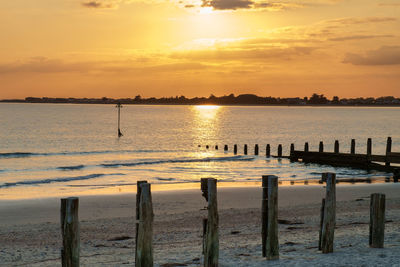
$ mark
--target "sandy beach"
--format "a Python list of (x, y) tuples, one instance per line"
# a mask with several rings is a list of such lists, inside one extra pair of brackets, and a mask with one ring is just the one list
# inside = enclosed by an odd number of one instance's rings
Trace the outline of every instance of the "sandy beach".
[[(335, 232), (334, 253), (322, 255), (317, 249), (320, 203), (325, 191), (321, 185), (297, 186), (279, 186), (279, 219), (287, 220), (290, 224), (279, 224), (280, 260), (267, 262), (261, 255), (260, 219), (261, 187), (234, 188), (221, 186), (218, 191), (218, 199), (220, 222), (220, 266), (263, 266), (267, 265), (290, 266), (331, 266), (399, 266), (400, 242), (400, 184), (374, 184), (370, 185), (337, 185), (337, 228)], [(46, 199), (0, 201), (0, 266), (61, 266), (60, 254), (61, 238), (59, 219), (59, 197)], [(130, 194), (95, 196), (80, 196), (81, 248), (81, 266), (134, 266), (134, 232), (135, 193)], [(201, 244), (202, 218), (207, 215), (204, 207), (206, 203), (198, 189), (184, 189), (186, 190), (153, 191), (153, 198), (155, 218), (154, 229), (154, 258), (156, 266), (202, 266)], [(386, 193), (386, 210), (385, 249), (368, 248), (369, 197), (371, 193)]]

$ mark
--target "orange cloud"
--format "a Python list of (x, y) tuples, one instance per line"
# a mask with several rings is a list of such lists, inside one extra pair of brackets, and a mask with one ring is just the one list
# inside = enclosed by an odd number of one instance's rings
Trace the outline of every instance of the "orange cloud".
[(343, 62), (348, 63), (355, 65), (370, 65), (374, 66), (379, 65), (400, 65), (400, 46), (385, 46), (375, 50), (369, 51), (364, 55), (349, 53), (346, 56)]

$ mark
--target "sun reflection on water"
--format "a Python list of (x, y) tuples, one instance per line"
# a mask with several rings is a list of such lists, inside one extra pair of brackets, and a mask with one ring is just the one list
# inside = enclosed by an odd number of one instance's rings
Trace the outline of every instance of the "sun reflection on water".
[(194, 106), (194, 108), (196, 112), (197, 117), (200, 119), (206, 119), (210, 120), (215, 119), (219, 112), (221, 108), (221, 106), (215, 105), (196, 105), (198, 106)]
[(210, 148), (216, 144), (219, 139), (220, 125), (219, 121), (221, 112), (223, 107), (216, 105), (199, 105), (192, 107), (193, 115), (193, 125), (192, 129), (193, 141), (195, 145), (210, 145)]

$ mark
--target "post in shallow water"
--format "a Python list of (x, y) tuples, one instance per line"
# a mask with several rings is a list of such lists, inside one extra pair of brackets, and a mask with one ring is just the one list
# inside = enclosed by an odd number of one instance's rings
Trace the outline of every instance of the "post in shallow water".
[(118, 109), (118, 137), (119, 137), (123, 136), (122, 132), (120, 130), (120, 110), (122, 107), (121, 103), (119, 102), (116, 106)]

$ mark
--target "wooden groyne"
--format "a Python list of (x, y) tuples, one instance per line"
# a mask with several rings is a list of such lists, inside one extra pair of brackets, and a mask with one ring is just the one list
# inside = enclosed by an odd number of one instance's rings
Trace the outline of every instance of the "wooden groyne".
[[(304, 150), (296, 150), (293, 142), (290, 146), (290, 154), (287, 156), (283, 155), (283, 148), (282, 144), (278, 144), (275, 156), (271, 154), (271, 145), (267, 144), (265, 147), (265, 157), (284, 158), (290, 159), (293, 162), (313, 163), (333, 166), (338, 167), (346, 167), (370, 170), (375, 170), (387, 172), (393, 172), (396, 179), (399, 179), (400, 175), (400, 166), (395, 166), (392, 164), (400, 164), (400, 152), (392, 152), (392, 137), (387, 137), (386, 151), (385, 155), (372, 154), (372, 138), (367, 138), (367, 146), (365, 154), (360, 153), (356, 153), (356, 140), (351, 138), (351, 140), (349, 153), (340, 152), (340, 144), (338, 140), (334, 140), (334, 152), (328, 152), (324, 150), (324, 145), (323, 141), (319, 141), (318, 151), (310, 151), (310, 147), (309, 142), (305, 142), (304, 146)], [(258, 156), (260, 153), (259, 145), (255, 143), (254, 151), (254, 155)], [(248, 146), (246, 143), (243, 147), (243, 154), (248, 156)], [(233, 152), (235, 156), (238, 154), (238, 145), (234, 144)], [(224, 145), (224, 152), (228, 152), (228, 145)], [(209, 145), (205, 146), (208, 150)]]
[(340, 167), (348, 167), (372, 170), (376, 170), (390, 172), (396, 172), (400, 170), (400, 168), (390, 164), (400, 164), (400, 152), (391, 152), (392, 140), (389, 136), (387, 140), (386, 153), (385, 155), (376, 155), (372, 154), (372, 140), (369, 138), (367, 142), (367, 149), (366, 154), (355, 153), (355, 139), (351, 139), (351, 146), (350, 153), (341, 153), (339, 149), (339, 143), (336, 139), (335, 144), (334, 152), (323, 152), (323, 143), (320, 141), (319, 151), (308, 151), (308, 144), (307, 142), (304, 151), (299, 150), (291, 149), (289, 159), (292, 161), (300, 161), (304, 163), (313, 163), (322, 164)]
[[(261, 254), (267, 260), (279, 260), (279, 234), (287, 234), (279, 230), (278, 224), (283, 220), (278, 220), (278, 194), (279, 186), (278, 177), (273, 175), (264, 175), (262, 181), (261, 221), (259, 227), (261, 231)], [(136, 218), (135, 267), (154, 267), (153, 236), (153, 227), (154, 217), (151, 193), (151, 184), (140, 180), (137, 184), (136, 205)], [(208, 217), (203, 219), (203, 241), (204, 267), (219, 267), (220, 240), (219, 231), (219, 215), (217, 201), (217, 179), (211, 178), (202, 178), (200, 184), (201, 192), (207, 203)], [(62, 267), (79, 267), (80, 247), (80, 234), (78, 214), (79, 198), (67, 198), (61, 200), (61, 208), (62, 256)], [(322, 253), (332, 253), (334, 249), (335, 229), (340, 228), (336, 224), (336, 173), (322, 173), (322, 180), (326, 183), (325, 190), (325, 197), (322, 201), (318, 246)], [(369, 247), (374, 248), (384, 248), (386, 195), (374, 193), (370, 197)]]

